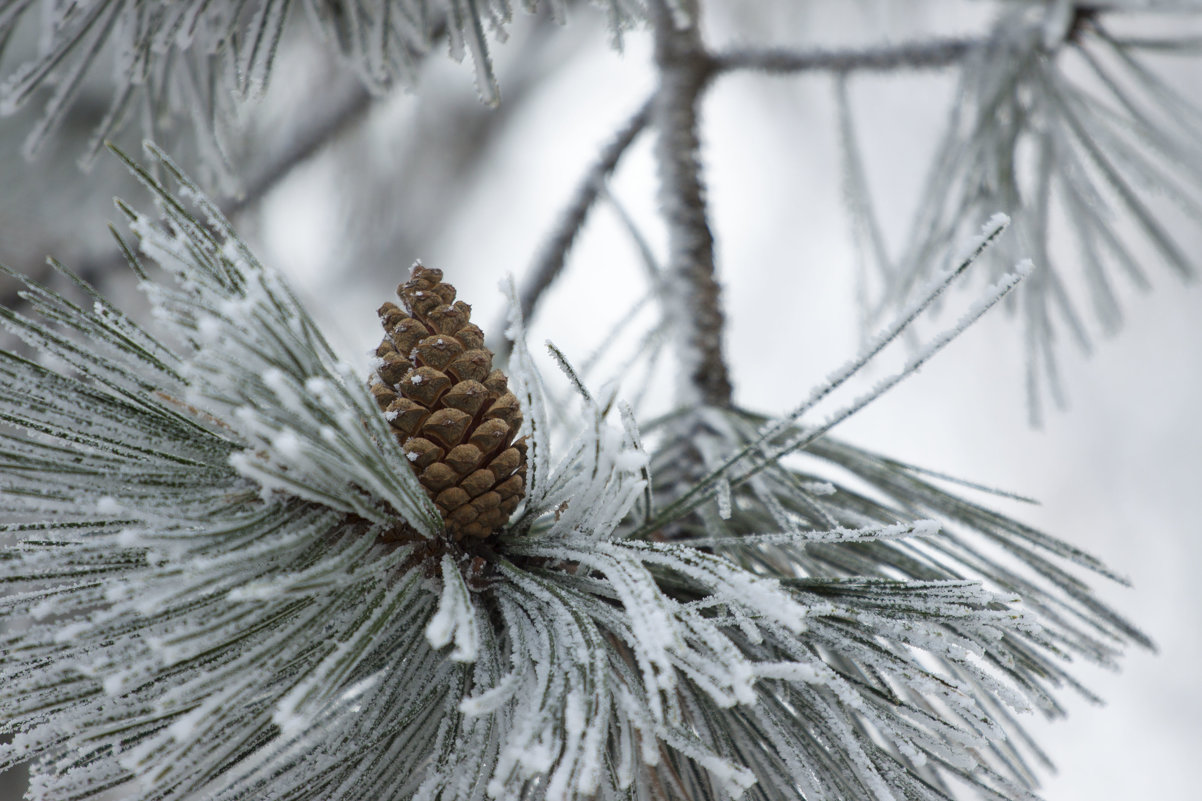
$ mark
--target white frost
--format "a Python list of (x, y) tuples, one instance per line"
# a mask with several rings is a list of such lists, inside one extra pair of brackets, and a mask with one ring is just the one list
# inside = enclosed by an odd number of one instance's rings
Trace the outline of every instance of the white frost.
[(61, 644), (70, 642), (79, 637), (77, 636), (92, 627), (89, 623), (81, 621), (64, 625), (54, 634), (54, 643)]
[(981, 234), (986, 237), (995, 231), (1009, 226), (1011, 222), (1011, 218), (1006, 214), (1002, 212), (997, 212), (991, 216), (985, 224), (981, 228)]
[(217, 343), (221, 338), (225, 325), (218, 319), (211, 315), (201, 315), (197, 321), (197, 332), (203, 342), (210, 344)]
[(624, 449), (618, 453), (614, 458), (614, 465), (616, 469), (623, 472), (636, 473), (641, 471), (648, 465), (649, 459), (647, 454), (643, 451), (631, 449)]
[(432, 648), (439, 649), (454, 641), (454, 648), (449, 656), (453, 661), (466, 662), (475, 662), (478, 649), (478, 635), (473, 607), (465, 584), (452, 557), (448, 554), (442, 557), (442, 591), (436, 611), (426, 626), (425, 636)]
[(285, 428), (277, 435), (272, 444), (277, 453), (284, 458), (290, 460), (296, 460), (300, 458), (303, 452), (301, 440), (295, 431), (291, 429)]
[(280, 369), (272, 367), (267, 370), (263, 373), (263, 381), (266, 386), (278, 394), (284, 394), (287, 390), (286, 376)]
[(937, 521), (928, 519), (916, 521), (912, 525), (912, 531), (915, 536), (922, 537), (932, 537), (939, 533), (941, 526)]
[(97, 512), (101, 514), (118, 514), (123, 510), (123, 506), (112, 496), (105, 495), (99, 498), (96, 505)]

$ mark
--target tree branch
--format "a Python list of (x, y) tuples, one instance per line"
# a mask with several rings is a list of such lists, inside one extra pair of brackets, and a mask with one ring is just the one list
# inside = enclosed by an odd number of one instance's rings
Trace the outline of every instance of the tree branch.
[(530, 321), (543, 294), (562, 272), (569, 252), (588, 215), (605, 184), (606, 178), (613, 173), (622, 156), (647, 125), (650, 117), (651, 100), (647, 100), (628, 120), (602, 151), (600, 158), (592, 165), (579, 184), (573, 198), (528, 274), (520, 295), (521, 311), (524, 319)]
[(804, 51), (774, 48), (733, 51), (712, 56), (712, 69), (718, 73), (747, 69), (776, 74), (791, 74), (801, 72), (817, 71), (845, 73), (855, 71), (885, 71), (934, 69), (959, 63), (970, 51), (986, 42), (981, 38), (948, 38), (889, 46), (849, 50), (822, 50)]
[(373, 96), (357, 81), (345, 96), (329, 107), (318, 110), (293, 139), (289, 147), (269, 164), (258, 172), (239, 196), (231, 202), (221, 205), (223, 213), (228, 217), (236, 216), (247, 207), (256, 203), (265, 196), (298, 165), (307, 161), (344, 132), (359, 123), (372, 105)]
[(715, 270), (712, 234), (710, 230), (699, 154), (698, 113), (699, 100), (713, 73), (712, 60), (704, 48), (697, 27), (697, 6), (693, 2), (689, 21), (678, 20), (663, 0), (656, 0), (650, 5), (655, 29), (655, 62), (660, 74), (660, 84), (653, 102), (653, 120), (658, 132), (656, 153), (660, 176), (660, 198), (669, 231), (668, 285), (672, 291), (664, 298), (671, 321), (677, 329), (682, 371), (686, 381), (681, 382), (679, 401), (686, 406), (703, 405), (730, 407), (732, 390), (722, 345), (724, 318)]

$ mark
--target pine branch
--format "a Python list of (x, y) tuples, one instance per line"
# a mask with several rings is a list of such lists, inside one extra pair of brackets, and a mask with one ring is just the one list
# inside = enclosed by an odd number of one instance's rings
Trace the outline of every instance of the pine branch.
[[(40, 5), (46, 5), (38, 54), (0, 78), (0, 115), (11, 114), (47, 89), (52, 90), (43, 115), (25, 141), (28, 156), (41, 147), (93, 74), (100, 54), (110, 48), (118, 54), (108, 109), (82, 159), (89, 163), (132, 117), (142, 117), (145, 137), (159, 140), (173, 121), (189, 117), (211, 167), (223, 160), (217, 129), (231, 115), (232, 106), (260, 95), (269, 84), (277, 54), (291, 18), (302, 4), (284, 0), (252, 0), (248, 2), (193, 0), (186, 2), (102, 0), (65, 6), (22, 0), (0, 8), (0, 56), (12, 35)], [(513, 13), (506, 0), (339, 0), (309, 4), (309, 17), (325, 41), (335, 44), (368, 90), (379, 95), (397, 85), (413, 85), (423, 58), (446, 37), (451, 55), (458, 60), (469, 54), (474, 64), (480, 100), (493, 107), (501, 101), (485, 31), (501, 36)], [(637, 5), (613, 3), (609, 21), (615, 36), (639, 19)], [(561, 19), (561, 1), (550, 3)], [(535, 11), (537, 3), (526, 3), (526, 10)]]
[(746, 49), (714, 54), (712, 58), (712, 70), (721, 73), (742, 70), (752, 70), (775, 75), (786, 75), (809, 72), (830, 72), (842, 74), (856, 72), (890, 72), (935, 69), (956, 65), (975, 49), (985, 43), (986, 39), (961, 37), (846, 50), (754, 49)]
[[(1111, 665), (1122, 645), (1149, 640), (1096, 598), (1066, 563), (1110, 575), (1088, 554), (932, 485), (898, 462), (818, 436), (866, 401), (856, 400), (816, 427), (798, 419), (833, 388), (823, 384), (793, 413), (775, 421), (733, 408), (685, 409), (708, 426), (706, 438), (663, 425), (649, 454), (631, 410), (592, 390), (559, 353), (579, 403), (550, 403), (526, 348), (519, 305), (513, 297), (512, 392), (477, 432), (520, 414), (529, 460), (528, 491), (515, 519), (468, 547), (448, 538), (451, 495), (426, 493), (437, 476), (408, 453), (458, 462), (425, 435), (446, 443), (454, 404), (424, 418), (415, 405), (368, 387), (332, 351), (280, 276), (258, 262), (211, 201), (160, 152), (150, 148), (169, 186), (127, 161), (155, 199), (154, 216), (122, 204), (142, 258), (154, 329), (144, 330), (84, 284), (90, 302), (77, 305), (27, 280), (28, 312), (0, 308), (0, 323), (23, 339), (47, 366), (0, 351), (0, 490), (8, 515), (0, 527), (0, 614), (21, 624), (0, 635), (0, 737), (0, 768), (32, 761), (36, 796), (74, 800), (111, 787), (142, 801), (213, 799), (521, 801), (842, 798), (940, 800), (951, 778), (996, 799), (1032, 799), (1022, 731), (1009, 711), (1033, 708), (1055, 717), (1073, 657)], [(484, 341), (433, 271), (416, 271), (401, 297), (416, 318), (385, 305), (386, 339), (375, 375), (418, 398), (439, 369), (404, 361), (449, 356), (448, 374), (484, 364), (447, 341)], [(683, 495), (689, 501), (656, 513), (650, 477), (688, 448), (717, 470)], [(852, 372), (896, 338), (922, 308), (916, 308), (848, 367)], [(814, 472), (802, 473), (780, 460), (798, 445), (808, 446)], [(902, 372), (910, 372), (955, 334), (938, 336)], [(464, 374), (455, 405), (487, 388)], [(682, 536), (669, 543), (646, 520), (679, 525)], [(970, 308), (969, 323), (1014, 281)], [(422, 434), (397, 442), (396, 430), (413, 423)], [(850, 473), (862, 492), (836, 483)]]
[(687, 21), (670, 9), (665, 0), (652, 2), (655, 62), (661, 80), (651, 109), (657, 132), (656, 152), (660, 184), (660, 200), (670, 236), (666, 283), (672, 288), (663, 299), (678, 330), (679, 362), (683, 378), (679, 402), (688, 407), (698, 403), (722, 408), (731, 404), (732, 388), (723, 353), (724, 320), (703, 182), (698, 129), (698, 113), (701, 97), (712, 75), (711, 62), (699, 35), (696, 3), (690, 5)]
[(520, 296), (520, 307), (524, 319), (532, 321), (543, 294), (559, 277), (565, 266), (567, 257), (589, 214), (604, 187), (606, 179), (613, 173), (622, 157), (648, 124), (652, 102), (650, 98), (622, 125), (578, 184), (571, 201), (531, 267), (526, 272)]
[[(22, 310), (0, 307), (0, 324), (38, 354), (36, 360), (0, 351), (0, 697), (0, 764), (34, 764), (33, 797), (67, 801), (113, 790), (140, 801), (356, 801), (780, 801), (787, 798), (946, 801), (955, 784), (997, 801), (1034, 800), (1033, 761), (1048, 762), (1014, 715), (1028, 709), (1056, 718), (1066, 689), (1094, 698), (1072, 675), (1078, 660), (1112, 667), (1124, 647), (1152, 642), (1092, 593), (1087, 577), (1120, 578), (1087, 553), (926, 480), (940, 477), (834, 439), (831, 429), (918, 369), (1016, 286), (1027, 268), (1007, 274), (867, 393), (849, 399), (850, 379), (903, 338), (1002, 230), (998, 216), (935, 281), (903, 275), (898, 319), (792, 408), (767, 415), (735, 407), (722, 341), (725, 326), (705, 192), (699, 108), (710, 79), (725, 69), (837, 72), (965, 65), (965, 86), (989, 101), (966, 111), (981, 150), (947, 149), (944, 177), (1022, 199), (1042, 255), (1054, 167), (1084, 232), (1108, 247), (1089, 175), (1098, 178), (1171, 259), (1189, 265), (1128, 184), (1189, 153), (1192, 121), (1174, 118), (1163, 136), (1102, 66), (1092, 66), (1117, 105), (1092, 103), (1034, 54), (1106, 37), (1091, 6), (1048, 5), (1065, 16), (1038, 30), (1016, 16), (1018, 28), (955, 55), (955, 40), (885, 68), (892, 53), (747, 54), (746, 67), (709, 54), (700, 36), (696, 0), (651, 0), (659, 88), (594, 164), (548, 249), (528, 307), (509, 285), (513, 355), (508, 385), (441, 271), (415, 268), (395, 303), (380, 308), (386, 333), (367, 381), (337, 356), (280, 275), (258, 261), (214, 202), (153, 144), (151, 169), (120, 156), (154, 201), (146, 214), (121, 201), (133, 239), (118, 241), (154, 311), (143, 328), (57, 262), (51, 267), (87, 299), (78, 304), (26, 278)], [(649, 279), (666, 312), (622, 371), (655, 370), (653, 341), (666, 328), (679, 338), (679, 409), (643, 428), (612, 382), (599, 389), (556, 348), (550, 349), (573, 392), (565, 402), (548, 393), (525, 342), (523, 309), (533, 312), (621, 156), (644, 127), (654, 126), (669, 262)], [(396, 56), (388, 31), (425, 32), (424, 6), (355, 0), (313, 7), (347, 50)], [(235, 88), (265, 80), (288, 0), (253, 1)], [(368, 108), (367, 97), (351, 96), (253, 185), (248, 204)], [(484, 22), (506, 23), (507, 2), (445, 0), (452, 39), (484, 56)], [(1036, 142), (1038, 182), (1030, 198), (1000, 166), (1024, 130), (1028, 102), (1050, 126)], [(917, 233), (950, 250), (972, 197), (953, 185)], [(1024, 306), (1042, 327), (1066, 294), (1053, 275)], [(1158, 104), (1172, 109), (1171, 93), (1119, 53), (1120, 62)], [(869, 184), (856, 152), (846, 168), (858, 192)], [(502, 497), (494, 483), (504, 470), (526, 493)], [(840, 93), (841, 130), (854, 134), (848, 101)], [(1165, 181), (1165, 192), (1194, 210), (1189, 193)]]
[[(1062, 220), (1072, 234), (1087, 295), (1103, 330), (1116, 331), (1122, 319), (1112, 274), (1123, 270), (1140, 287), (1148, 284), (1132, 255), (1136, 247), (1147, 247), (1185, 280), (1192, 280), (1198, 264), (1180, 244), (1181, 232), (1167, 225), (1159, 203), (1175, 205), (1189, 219), (1202, 219), (1202, 137), (1202, 111), (1140, 62), (1135, 47), (1121, 45), (1100, 22), (1103, 15), (1119, 17), (1122, 8), (1104, 9), (1088, 4), (1050, 8), (1034, 18), (1017, 9), (1000, 16), (985, 41), (962, 62), (958, 103), (953, 106), (904, 247), (900, 255), (879, 266), (884, 275), (872, 315), (878, 321), (948, 260), (947, 247), (965, 233), (969, 220), (1002, 211), (1014, 219), (1014, 233), (1002, 246), (991, 270), (996, 277), (1021, 256), (1032, 256), (1042, 269), (1018, 306), (1027, 361), (1029, 411), (1032, 423), (1038, 425), (1045, 391), (1062, 407), (1064, 400), (1058, 384), (1056, 343), (1063, 327), (1084, 353), (1092, 346), (1069, 268), (1078, 267), (1051, 244)], [(1092, 79), (1088, 84), (1064, 67), (1067, 59), (1078, 60)], [(1115, 227), (1116, 214), (1135, 224)]]

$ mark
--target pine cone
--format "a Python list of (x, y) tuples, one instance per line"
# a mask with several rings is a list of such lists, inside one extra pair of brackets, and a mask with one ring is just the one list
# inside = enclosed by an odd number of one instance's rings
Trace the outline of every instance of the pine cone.
[(521, 410), (503, 372), (492, 368), (492, 353), (484, 347), (483, 331), (469, 321), (471, 306), (455, 299), (455, 287), (442, 282), (442, 270), (424, 268), (415, 263), (409, 280), (396, 289), (403, 308), (387, 301), (377, 310), (386, 334), (376, 353), (380, 360), (371, 391), (424, 487), (444, 518), (447, 533), (456, 541), (465, 536), (484, 538), (501, 528), (524, 496), (527, 465), (525, 442), (514, 439), (522, 421)]

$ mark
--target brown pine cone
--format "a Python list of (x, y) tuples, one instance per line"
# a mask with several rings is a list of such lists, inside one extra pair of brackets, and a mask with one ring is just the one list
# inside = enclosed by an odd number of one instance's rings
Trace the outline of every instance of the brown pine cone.
[(504, 525), (524, 495), (527, 465), (525, 441), (514, 439), (522, 422), (521, 410), (503, 372), (492, 368), (492, 353), (484, 347), (483, 332), (469, 321), (471, 306), (455, 299), (455, 287), (442, 282), (442, 271), (415, 264), (409, 280), (396, 289), (402, 305), (386, 302), (377, 310), (386, 334), (376, 353), (380, 359), (371, 390), (423, 486), (439, 510), (451, 538), (487, 537)]

